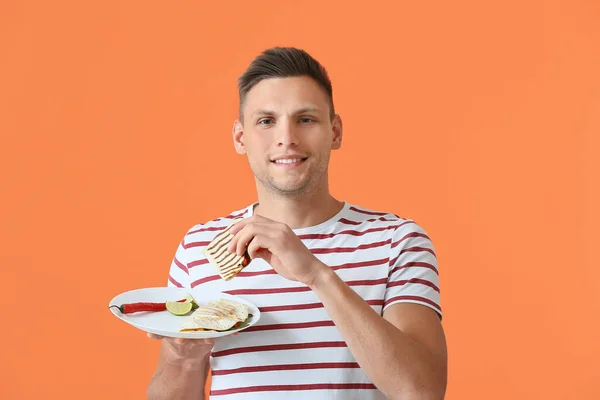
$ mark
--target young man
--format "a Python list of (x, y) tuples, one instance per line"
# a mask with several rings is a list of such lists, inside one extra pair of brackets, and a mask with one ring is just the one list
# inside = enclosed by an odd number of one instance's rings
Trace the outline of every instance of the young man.
[[(432, 244), (423, 229), (413, 221), (385, 212), (378, 212), (335, 199), (328, 190), (328, 165), (331, 150), (339, 149), (342, 141), (342, 121), (334, 109), (331, 84), (323, 67), (306, 52), (293, 48), (275, 48), (262, 52), (239, 79), (240, 115), (233, 127), (233, 140), (236, 151), (247, 156), (256, 181), (258, 201), (221, 218), (191, 227), (178, 248), (169, 273), (169, 286), (206, 288), (240, 296), (261, 308), (261, 319), (256, 325), (235, 335), (214, 340), (188, 340), (163, 338), (158, 365), (148, 389), (149, 399), (202, 399), (208, 371), (212, 369), (211, 399), (444, 399), (447, 378), (447, 350), (442, 327), (437, 264)], [(245, 218), (233, 226), (234, 239), (228, 250), (242, 255), (246, 249), (253, 261), (231, 281), (221, 279), (202, 253), (202, 249), (237, 216)]]

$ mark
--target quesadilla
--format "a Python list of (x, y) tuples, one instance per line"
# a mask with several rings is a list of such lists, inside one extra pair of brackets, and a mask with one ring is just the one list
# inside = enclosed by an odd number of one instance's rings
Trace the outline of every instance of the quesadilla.
[(252, 316), (249, 312), (248, 308), (245, 304), (222, 298), (217, 301), (208, 302), (207, 304), (199, 306), (186, 321), (182, 326), (180, 332), (201, 331), (225, 331), (235, 327), (237, 324), (246, 322)]
[(237, 222), (242, 221), (242, 216), (234, 219), (232, 223), (223, 231), (218, 234), (207, 246), (203, 251), (203, 252), (207, 259), (217, 270), (220, 277), (225, 280), (229, 280), (233, 278), (244, 268), (250, 263), (251, 259), (247, 252), (240, 256), (234, 253), (227, 252), (227, 248), (234, 236), (230, 231), (231, 226)]

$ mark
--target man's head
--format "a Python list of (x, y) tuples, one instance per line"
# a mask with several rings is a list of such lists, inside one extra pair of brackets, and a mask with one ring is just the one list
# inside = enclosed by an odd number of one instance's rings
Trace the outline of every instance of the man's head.
[(324, 68), (305, 51), (293, 48), (273, 48), (265, 51), (257, 57), (239, 79), (240, 105), (240, 118), (235, 121), (233, 131), (234, 144), (237, 152), (246, 155), (259, 185), (271, 192), (288, 196), (303, 194), (318, 189), (327, 190), (327, 174), (330, 151), (341, 147), (342, 129), (341, 119), (334, 111), (331, 83)]

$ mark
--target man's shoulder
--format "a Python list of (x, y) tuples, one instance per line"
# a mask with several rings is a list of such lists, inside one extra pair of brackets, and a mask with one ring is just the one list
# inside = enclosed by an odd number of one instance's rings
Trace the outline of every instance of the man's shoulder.
[(392, 236), (411, 234), (416, 232), (420, 234), (425, 232), (424, 228), (415, 220), (406, 216), (400, 215), (393, 211), (387, 210), (376, 209), (349, 203), (346, 208), (338, 223), (344, 226), (337, 229), (346, 229), (349, 227), (362, 232), (376, 232), (380, 231)]
[(376, 224), (394, 222), (399, 222), (410, 221), (406, 218), (404, 218), (397, 214), (391, 211), (371, 208), (352, 203), (348, 203), (344, 214), (340, 221), (352, 224)]
[(236, 218), (245, 217), (249, 214), (251, 205), (235, 210), (226, 215), (221, 215), (203, 222), (197, 223), (188, 229), (183, 240), (184, 248), (186, 243), (210, 240), (221, 231), (225, 230)]

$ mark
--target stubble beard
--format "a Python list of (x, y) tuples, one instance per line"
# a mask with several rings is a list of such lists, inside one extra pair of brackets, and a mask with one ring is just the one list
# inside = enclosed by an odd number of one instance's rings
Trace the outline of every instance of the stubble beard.
[(321, 162), (318, 167), (308, 171), (308, 177), (296, 187), (283, 187), (277, 183), (275, 179), (266, 171), (257, 174), (257, 168), (250, 168), (254, 171), (255, 178), (267, 191), (273, 195), (292, 198), (308, 194), (317, 190), (320, 186), (328, 172), (328, 166), (329, 158), (327, 155)]

